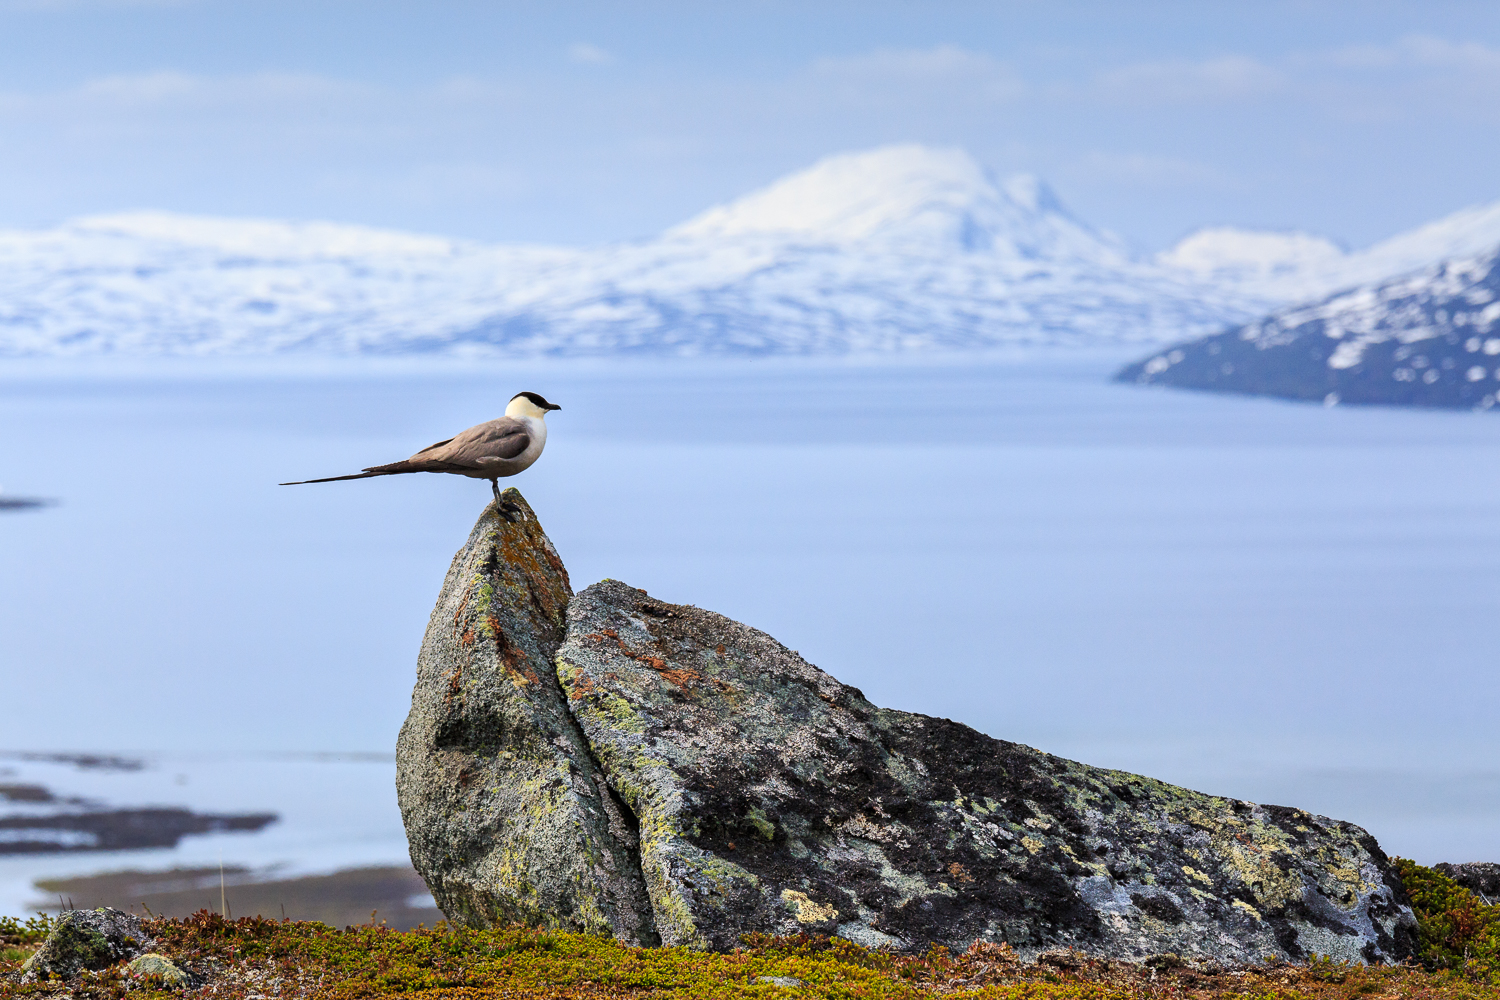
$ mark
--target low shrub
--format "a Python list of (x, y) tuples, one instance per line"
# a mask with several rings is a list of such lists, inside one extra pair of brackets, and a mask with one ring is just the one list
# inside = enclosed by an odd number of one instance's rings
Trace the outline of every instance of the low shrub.
[(1480, 980), (1500, 984), (1500, 905), (1487, 905), (1471, 892), (1440, 872), (1397, 857), (1394, 864), (1410, 896), (1419, 927), (1419, 960), (1429, 969), (1453, 970)]

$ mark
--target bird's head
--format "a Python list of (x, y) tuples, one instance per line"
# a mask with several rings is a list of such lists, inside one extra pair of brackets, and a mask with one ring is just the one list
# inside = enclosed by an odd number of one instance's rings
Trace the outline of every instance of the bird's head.
[(511, 417), (533, 417), (539, 419), (543, 419), (548, 411), (562, 409), (559, 405), (548, 402), (545, 398), (535, 392), (523, 391), (512, 397), (505, 411), (505, 415)]

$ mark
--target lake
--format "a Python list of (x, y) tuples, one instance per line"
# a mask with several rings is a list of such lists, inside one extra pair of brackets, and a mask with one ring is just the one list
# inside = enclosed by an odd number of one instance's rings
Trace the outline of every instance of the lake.
[[(286, 488), (278, 481), (339, 474), (398, 458), (500, 412), (513, 392), (530, 388), (558, 402), (544, 459), (516, 480), (564, 557), (576, 589), (606, 576), (761, 627), (879, 704), (956, 719), (998, 737), (1222, 794), (1307, 808), (1367, 826), (1388, 851), (1424, 862), (1500, 860), (1500, 727), (1495, 726), (1500, 588), (1500, 418), (1490, 414), (1323, 407), (1110, 385), (1120, 354), (1043, 354), (883, 363), (808, 361), (461, 362), (457, 361), (22, 363), (0, 365), (0, 480), (10, 493), (57, 498), (55, 507), (0, 514), (0, 654), (5, 662), (0, 748), (135, 755), (151, 766), (87, 779), (98, 801), (278, 812), (288, 818), (258, 834), (189, 835), (177, 851), (299, 872), (400, 860), (390, 755), (409, 700), (417, 647), (448, 563), (490, 496), (487, 482), (427, 475)], [(172, 867), (188, 855), (138, 858), (79, 853), (3, 858), (1, 912), (26, 900), (25, 879), (132, 865)], [(330, 816), (355, 817), (381, 847), (357, 846)]]

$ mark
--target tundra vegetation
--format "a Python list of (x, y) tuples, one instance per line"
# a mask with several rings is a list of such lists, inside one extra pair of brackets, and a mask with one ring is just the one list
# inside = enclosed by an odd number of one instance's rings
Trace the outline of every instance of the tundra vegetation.
[[(1093, 958), (1064, 948), (1043, 953), (1034, 963), (1022, 963), (1007, 945), (979, 944), (958, 955), (939, 946), (919, 957), (867, 949), (836, 937), (747, 935), (738, 950), (723, 952), (625, 945), (608, 936), (547, 931), (518, 925), (482, 930), (445, 924), (400, 933), (376, 921), (339, 930), (323, 924), (249, 917), (228, 921), (205, 910), (189, 918), (146, 921), (155, 949), (189, 973), (188, 994), (224, 1000), (265, 1000), (275, 997), (339, 1000), (405, 996), (434, 1000), (522, 998), (592, 1000), (738, 996), (889, 1000), (932, 996), (1033, 1000), (1150, 1000), (1161, 998), (1244, 998), (1248, 1000), (1322, 1000), (1402, 997), (1459, 1000), (1500, 997), (1500, 906), (1487, 904), (1439, 872), (1398, 858), (1397, 866), (1415, 905), (1421, 945), (1419, 960), (1396, 966), (1360, 965), (1320, 960), (1227, 966), (1160, 955), (1138, 963)], [(68, 980), (22, 983), (21, 964), (43, 942), (55, 919), (39, 916), (28, 920), (0, 919), (0, 998), (118, 998), (174, 995), (146, 977), (132, 979), (124, 962)]]

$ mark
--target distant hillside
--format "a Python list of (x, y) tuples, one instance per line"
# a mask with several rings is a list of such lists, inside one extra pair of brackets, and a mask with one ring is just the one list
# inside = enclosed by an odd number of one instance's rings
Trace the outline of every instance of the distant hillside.
[(1315, 303), (1282, 310), (1266, 318), (1159, 352), (1120, 371), (1118, 381), (1329, 402), (1489, 409), (1500, 390), (1500, 249), (1482, 255), (1459, 258), (1394, 279), (1357, 286)]
[(203, 218), (144, 212), (78, 219), (46, 231), (0, 231), (0, 355), (362, 353), (430, 352), (521, 355), (842, 353), (1030, 345), (1159, 344), (1237, 324), (1291, 302), (1500, 242), (1500, 206), (1474, 209), (1354, 255), (1314, 236), (1207, 229), (1152, 259), (1071, 215), (1043, 182), (1031, 177), (996, 178), (963, 152), (906, 145), (835, 156), (641, 242), (585, 249), (487, 244), (333, 224)]

